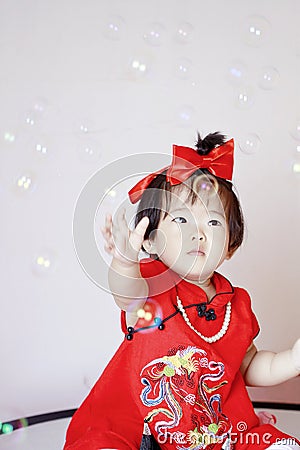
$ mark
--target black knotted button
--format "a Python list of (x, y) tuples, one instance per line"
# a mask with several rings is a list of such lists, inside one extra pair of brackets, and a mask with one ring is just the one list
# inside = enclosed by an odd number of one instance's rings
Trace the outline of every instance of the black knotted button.
[(165, 326), (162, 322), (158, 327), (159, 330), (164, 330)]
[(209, 308), (207, 311), (207, 304), (203, 303), (202, 303), (198, 305), (197, 306), (198, 317), (206, 317), (204, 318), (208, 321), (215, 320), (217, 317), (213, 308)]
[(201, 303), (201, 304), (197, 306), (198, 316), (200, 317), (204, 317), (206, 315), (206, 311), (207, 307), (205, 303)]
[(132, 340), (133, 338), (134, 329), (133, 327), (129, 327), (127, 328), (128, 334), (126, 334), (126, 339), (128, 340)]
[(216, 315), (214, 309), (210, 308), (206, 313), (206, 320), (211, 321), (209, 320), (214, 320), (216, 319)]

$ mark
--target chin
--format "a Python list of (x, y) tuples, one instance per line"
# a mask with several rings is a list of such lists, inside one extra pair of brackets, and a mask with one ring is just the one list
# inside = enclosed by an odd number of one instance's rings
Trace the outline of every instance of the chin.
[(212, 273), (206, 273), (196, 272), (190, 271), (192, 272), (187, 273), (184, 275), (183, 275), (186, 280), (189, 280), (195, 282), (201, 282), (205, 281), (212, 276)]
[(200, 270), (196, 271), (192, 270), (187, 276), (191, 277), (191, 279), (201, 282), (205, 281), (209, 279), (213, 276), (214, 272), (213, 268), (212, 270)]

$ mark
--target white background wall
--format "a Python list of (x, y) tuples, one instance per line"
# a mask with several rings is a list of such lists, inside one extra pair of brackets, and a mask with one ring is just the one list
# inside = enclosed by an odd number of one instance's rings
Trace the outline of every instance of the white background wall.
[[(133, 154), (151, 152), (171, 153), (172, 143), (193, 147), (197, 129), (204, 134), (219, 130), (236, 139), (236, 161), (234, 177), (246, 216), (247, 238), (243, 247), (221, 270), (232, 282), (249, 289), (262, 330), (257, 340), (258, 347), (279, 351), (291, 346), (299, 332), (299, 279), (300, 173), (300, 129), (299, 86), (300, 40), (299, 36), (300, 2), (296, 0), (212, 0), (125, 0), (53, 0), (0, 0), (0, 200), (1, 204), (0, 241), (1, 286), (0, 417), (2, 421), (46, 412), (77, 407), (89, 391), (122, 339), (119, 327), (119, 313), (110, 295), (98, 287), (83, 271), (76, 256), (72, 235), (73, 214), (77, 198), (90, 177), (99, 169), (118, 158)], [(123, 190), (106, 199), (105, 207), (114, 210), (124, 194)], [(100, 242), (98, 226), (104, 213), (99, 210), (95, 232)], [(145, 65), (145, 71), (135, 70), (133, 60)], [(107, 265), (103, 262), (98, 271), (107, 271)]]

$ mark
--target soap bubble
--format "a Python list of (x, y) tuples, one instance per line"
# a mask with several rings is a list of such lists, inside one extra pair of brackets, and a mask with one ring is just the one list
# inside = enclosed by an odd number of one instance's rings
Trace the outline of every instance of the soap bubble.
[(34, 135), (32, 139), (31, 140), (35, 156), (36, 156), (42, 159), (49, 157), (53, 150), (53, 142), (52, 137), (47, 134), (43, 133), (42, 133), (38, 135)]
[(46, 156), (48, 152), (48, 147), (45, 145), (41, 143), (37, 143), (35, 147), (36, 152), (40, 155)]
[(36, 114), (41, 116), (42, 115), (44, 114), (48, 106), (48, 101), (44, 98), (38, 98), (34, 101), (32, 109)]
[(233, 61), (229, 64), (226, 76), (230, 84), (237, 86), (242, 84), (246, 82), (245, 81), (247, 77), (247, 73), (248, 71), (246, 66), (243, 62), (236, 60), (238, 61)]
[(45, 277), (52, 273), (56, 270), (58, 258), (56, 253), (53, 249), (45, 247), (39, 250), (35, 253), (33, 257), (31, 266), (32, 272), (35, 276), (41, 277)]
[(35, 128), (41, 121), (45, 113), (47, 105), (47, 101), (44, 99), (37, 99), (28, 109), (21, 113), (20, 117), (21, 127), (24, 130), (30, 130)]
[(190, 23), (186, 22), (181, 22), (178, 26), (176, 31), (175, 40), (179, 43), (181, 44), (185, 44), (189, 43), (192, 39), (192, 35), (194, 30), (194, 28)]
[(261, 140), (257, 134), (254, 133), (250, 133), (239, 139), (238, 144), (241, 151), (246, 154), (253, 154), (258, 152), (260, 148), (261, 144)]
[(36, 187), (36, 176), (34, 172), (30, 170), (24, 170), (20, 175), (16, 177), (14, 184), (14, 192), (17, 194), (22, 195), (26, 193), (30, 193), (34, 191)]
[(109, 198), (116, 198), (117, 196), (117, 190), (114, 188), (110, 189), (107, 189), (105, 192), (106, 196)]
[(95, 123), (92, 119), (83, 117), (74, 121), (74, 126), (73, 124), (74, 132), (80, 136), (84, 136), (95, 132), (97, 128)]
[(106, 38), (113, 40), (120, 40), (122, 37), (124, 33), (125, 25), (124, 19), (120, 16), (116, 15), (111, 15), (106, 21), (104, 25), (103, 33)]
[(260, 87), (265, 90), (271, 90), (275, 88), (278, 85), (280, 77), (278, 71), (273, 67), (264, 67), (261, 71), (258, 82), (259, 87)]
[(243, 34), (244, 42), (250, 46), (259, 47), (264, 44), (268, 37), (270, 32), (271, 27), (270, 24), (265, 17), (257, 15), (252, 15), (254, 16), (250, 16), (245, 20)]
[(9, 148), (13, 148), (11, 147), (15, 144), (17, 137), (17, 135), (15, 131), (11, 129), (8, 130), (4, 132), (3, 133), (2, 138), (1, 140), (4, 147)]
[(299, 120), (295, 122), (290, 131), (291, 136), (295, 139), (298, 140), (300, 140), (300, 120)]
[(253, 88), (250, 86), (247, 86), (239, 88), (236, 92), (235, 103), (236, 107), (240, 109), (246, 109), (250, 108), (253, 104), (254, 103), (254, 99)]
[(96, 162), (100, 160), (102, 154), (101, 151), (101, 146), (96, 140), (92, 139), (88, 138), (90, 139), (80, 139), (77, 145), (77, 149), (78, 151), (79, 157), (82, 161), (89, 162)]
[(300, 174), (300, 162), (294, 162), (293, 165), (293, 172), (295, 173)]
[[(111, 260), (111, 256), (103, 250), (103, 243), (104, 237), (100, 243), (101, 234), (100, 227), (103, 228), (105, 213), (109, 212), (113, 215), (115, 210), (122, 202), (114, 204), (112, 208), (105, 206), (103, 201), (103, 197), (107, 189), (115, 191), (120, 190), (124, 201), (126, 200), (126, 216), (130, 219), (136, 212), (136, 205), (130, 203), (128, 196), (128, 192), (136, 182), (140, 180), (142, 176), (152, 173), (160, 167), (164, 167), (170, 164), (170, 154), (156, 153), (138, 154), (129, 155), (125, 157), (117, 159), (106, 166), (101, 165), (101, 167), (88, 181), (82, 190), (77, 200), (73, 220), (73, 238), (76, 254), (81, 266), (89, 279), (106, 292), (110, 292), (107, 279), (108, 266)], [(114, 202), (118, 194), (118, 192), (109, 198)], [(145, 161), (147, 161), (147, 166), (145, 172)], [(103, 257), (103, 252), (107, 257)], [(110, 197), (106, 194), (106, 198)], [(129, 219), (126, 223), (130, 223)]]
[(14, 133), (9, 132), (5, 132), (3, 138), (4, 136), (4, 141), (9, 142), (7, 143), (11, 143), (15, 142), (16, 137)]
[(129, 65), (129, 70), (134, 79), (137, 79), (144, 78), (147, 74), (149, 70), (149, 66), (146, 60), (146, 58), (142, 57), (140, 58), (132, 58)]
[[(111, 263), (111, 255), (106, 251), (105, 247), (106, 243), (101, 231), (104, 227), (106, 216), (107, 214), (111, 214), (114, 220), (115, 216), (122, 206), (125, 196), (127, 199), (127, 192), (122, 184), (118, 183), (114, 185), (105, 184), (103, 191), (102, 188), (99, 193), (101, 200), (97, 208), (96, 218), (94, 224), (94, 233), (97, 244), (98, 251), (105, 262), (107, 269)], [(128, 225), (129, 223), (128, 218), (126, 213), (126, 218)]]
[(40, 116), (36, 111), (32, 110), (29, 110), (24, 113), (22, 123), (23, 125), (29, 128), (36, 126), (37, 122), (38, 123)]
[(190, 78), (193, 66), (191, 61), (189, 59), (185, 58), (182, 58), (176, 62), (175, 71), (177, 77), (184, 80)]
[(190, 125), (191, 120), (193, 120), (195, 113), (195, 111), (193, 107), (188, 105), (183, 105), (178, 109), (177, 114), (177, 120), (180, 126), (186, 126)]
[(165, 33), (165, 29), (163, 25), (159, 23), (153, 23), (149, 25), (148, 30), (144, 33), (143, 37), (146, 43), (152, 46), (159, 46), (163, 44), (164, 37)]
[(162, 311), (161, 307), (158, 301), (157, 301), (152, 298), (148, 298), (147, 301), (140, 309), (136, 310), (136, 304), (137, 300), (134, 299), (131, 304), (128, 308), (128, 311), (136, 311), (136, 313), (138, 318), (138, 323), (133, 327), (136, 329), (140, 329), (140, 332), (149, 333), (156, 331), (161, 323), (163, 318)]

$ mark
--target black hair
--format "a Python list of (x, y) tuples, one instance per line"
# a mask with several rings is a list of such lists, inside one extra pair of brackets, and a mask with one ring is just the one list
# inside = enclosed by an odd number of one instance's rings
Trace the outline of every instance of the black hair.
[(204, 139), (202, 139), (198, 131), (197, 134), (197, 140), (195, 144), (196, 150), (197, 148), (197, 153), (201, 155), (206, 155), (212, 150), (218, 146), (224, 144), (226, 141), (226, 136), (224, 135), (219, 132), (215, 132), (207, 135)]

